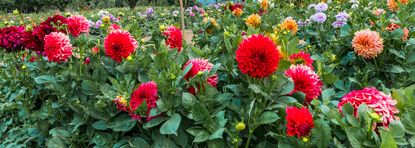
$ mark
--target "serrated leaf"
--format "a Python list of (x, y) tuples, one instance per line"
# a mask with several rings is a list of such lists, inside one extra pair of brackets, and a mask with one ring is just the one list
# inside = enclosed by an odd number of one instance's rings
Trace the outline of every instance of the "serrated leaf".
[(335, 94), (335, 93), (334, 89), (330, 88), (331, 89), (326, 89), (322, 92), (322, 96), (323, 104), (327, 105), (330, 101), (332, 96), (336, 95)]
[(50, 75), (41, 75), (43, 76), (39, 76), (35, 78), (34, 79), (35, 83), (39, 84), (52, 83), (56, 83), (57, 81), (55, 77)]
[(318, 119), (313, 123), (315, 123), (315, 127), (312, 130), (312, 141), (314, 141), (316, 142), (316, 146), (320, 148), (325, 148), (329, 146), (329, 144), (331, 141), (332, 140), (331, 129), (328, 123), (322, 119)]
[(155, 118), (148, 122), (144, 124), (143, 128), (146, 129), (148, 129), (156, 126), (167, 120), (169, 118), (162, 117), (158, 117), (156, 118)]
[(196, 143), (203, 142), (209, 139), (210, 136), (209, 133), (204, 130), (200, 131), (200, 132), (196, 134), (195, 139), (192, 141)]
[(215, 132), (210, 135), (209, 140), (218, 139), (222, 139), (223, 137), (222, 136), (225, 129), (223, 128), (219, 128), (219, 129), (215, 131)]
[(400, 122), (402, 121), (393, 121), (389, 124), (388, 128), (389, 127), (391, 133), (394, 138), (401, 138), (405, 136), (405, 129), (402, 123)]
[(118, 115), (113, 121), (108, 124), (108, 127), (112, 129), (113, 131), (120, 132), (127, 132), (129, 131), (136, 125), (137, 121), (131, 119), (131, 117), (126, 114), (120, 114), (122, 115)]
[(156, 139), (156, 140), (152, 147), (153, 148), (178, 148), (178, 146), (171, 140), (167, 138), (163, 138), (165, 137), (158, 139)]
[(192, 116), (195, 121), (203, 121), (209, 116), (209, 112), (205, 106), (198, 102), (197, 102), (193, 104), (192, 109)]
[(381, 138), (381, 144), (380, 148), (397, 148), (397, 146), (396, 142), (391, 133), (381, 130), (380, 132)]
[(168, 120), (161, 126), (160, 131), (161, 134), (173, 134), (177, 136), (177, 130), (179, 126), (181, 121), (181, 117), (180, 114), (176, 113), (172, 115), (169, 120)]
[(108, 117), (105, 113), (98, 111), (93, 107), (95, 106), (81, 106), (86, 113), (96, 119), (99, 119), (107, 121), (108, 119)]
[(259, 121), (260, 124), (270, 124), (277, 121), (280, 117), (274, 112), (270, 111), (267, 111), (265, 112), (260, 116)]
[(128, 141), (130, 146), (133, 147), (148, 148), (150, 148), (150, 146), (145, 140), (140, 137), (134, 137)]
[(183, 105), (185, 108), (189, 108), (193, 105), (196, 100), (195, 96), (194, 96), (190, 93), (184, 92), (182, 95), (182, 101)]
[(54, 137), (52, 138), (48, 140), (47, 139), (46, 146), (49, 148), (60, 148), (67, 147), (63, 140), (57, 137)]

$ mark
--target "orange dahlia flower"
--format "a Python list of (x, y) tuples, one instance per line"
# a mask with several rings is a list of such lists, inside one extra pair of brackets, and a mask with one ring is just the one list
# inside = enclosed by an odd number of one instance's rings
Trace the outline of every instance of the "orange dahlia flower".
[(395, 0), (387, 0), (387, 4), (388, 8), (392, 11), (395, 11), (399, 9), (397, 4)]
[(291, 31), (292, 34), (296, 34), (296, 33), (298, 30), (298, 26), (296, 22), (292, 17), (289, 17), (285, 19), (283, 23), (282, 23), (280, 28), (283, 30), (287, 30)]
[(409, 3), (409, 0), (398, 0), (399, 3), (406, 5)]
[(363, 30), (356, 32), (354, 37), (352, 41), (352, 45), (354, 49), (354, 50), (358, 55), (363, 57), (367, 59), (371, 59), (377, 57), (383, 50), (383, 40), (380, 36), (378, 32), (369, 30), (370, 29), (365, 29), (367, 30)]
[(261, 17), (257, 14), (253, 14), (249, 16), (246, 20), (246, 25), (251, 27), (256, 28), (260, 26), (261, 22)]

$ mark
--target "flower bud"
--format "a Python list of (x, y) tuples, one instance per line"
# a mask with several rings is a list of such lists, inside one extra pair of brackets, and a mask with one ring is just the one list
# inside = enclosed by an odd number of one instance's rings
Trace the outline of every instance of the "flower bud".
[(309, 142), (309, 138), (305, 137), (304, 138), (303, 136), (302, 141), (306, 143)]
[(90, 63), (90, 58), (88, 57), (84, 60), (84, 64), (89, 65)]
[(240, 122), (235, 125), (235, 129), (238, 131), (244, 130), (246, 126), (243, 122)]
[(99, 48), (97, 47), (93, 47), (92, 49), (92, 53), (95, 54), (97, 54), (99, 52)]
[(203, 74), (202, 70), (201, 72), (200, 70), (197, 74), (198, 76), (202, 76)]
[(165, 30), (167, 28), (163, 25), (161, 25), (160, 24), (159, 29), (161, 32)]
[(176, 78), (177, 77), (173, 74), (170, 74), (169, 78), (172, 80), (175, 80)]
[(130, 54), (127, 58), (128, 61), (131, 61), (133, 58)]
[(26, 65), (22, 65), (22, 67), (21, 67), (23, 70), (27, 68), (27, 66)]
[(380, 122), (381, 121), (380, 116), (376, 113), (372, 112), (374, 113), (369, 113), (369, 116), (377, 122)]
[(231, 34), (227, 31), (225, 31), (224, 34), (225, 37), (229, 37), (230, 35)]
[(32, 31), (33, 29), (34, 28), (30, 25), (28, 25), (25, 27), (25, 31)]
[(71, 15), (71, 13), (69, 12), (65, 12), (64, 15), (66, 17), (70, 17)]
[(13, 12), (13, 15), (19, 15), (20, 14), (19, 10), (15, 9)]

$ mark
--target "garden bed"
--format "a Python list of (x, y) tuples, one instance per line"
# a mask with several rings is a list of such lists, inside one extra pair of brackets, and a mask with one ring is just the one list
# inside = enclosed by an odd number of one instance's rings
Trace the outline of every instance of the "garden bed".
[(12, 13), (0, 15), (0, 147), (196, 147), (362, 147), (415, 147), (415, 18), (409, 16), (415, 15), (415, 3), (402, 0), (345, 2), (335, 0), (329, 3), (304, 1), (282, 2), (248, 0), (243, 3), (225, 2), (202, 7), (196, 6), (185, 8), (184, 17), (185, 26), (181, 26), (180, 9), (173, 7), (139, 7), (134, 10), (122, 8), (99, 10), (55, 12), (36, 14), (22, 14), (17, 10)]

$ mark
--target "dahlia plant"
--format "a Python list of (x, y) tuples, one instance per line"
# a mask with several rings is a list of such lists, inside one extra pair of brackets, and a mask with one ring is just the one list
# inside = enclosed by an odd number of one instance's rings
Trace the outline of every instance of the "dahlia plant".
[(127, 10), (123, 8), (95, 10), (63, 15), (55, 14), (20, 14), (16, 17), (0, 17), (0, 69), (0, 147), (192, 147), (414, 147), (415, 97), (415, 58), (414, 19), (408, 16), (414, 13), (415, 2), (401, 0), (379, 1), (332, 1), (313, 3), (309, 1), (297, 1), (291, 3), (267, 0), (246, 0), (185, 8), (185, 26), (180, 25), (179, 9), (175, 7), (140, 7), (135, 10)]

